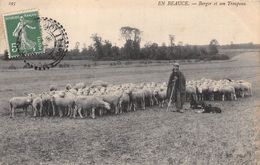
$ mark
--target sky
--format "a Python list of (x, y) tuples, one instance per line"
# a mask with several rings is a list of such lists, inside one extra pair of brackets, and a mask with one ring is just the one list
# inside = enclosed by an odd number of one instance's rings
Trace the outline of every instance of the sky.
[[(158, 6), (158, 0), (79, 0), (44, 0), (40, 1), (36, 0), (13, 0), (15, 6), (9, 4), (10, 0), (0, 0), (0, 15), (10, 12), (19, 12), (23, 10), (34, 9), (39, 10), (40, 16), (52, 18), (61, 23), (67, 31), (70, 43), (70, 48), (74, 48), (76, 42), (80, 42), (82, 48), (84, 42), (87, 46), (92, 44), (91, 35), (96, 32), (102, 39), (110, 41), (118, 46), (122, 46), (124, 41), (120, 36), (119, 29), (123, 26), (129, 26), (137, 28), (142, 31), (142, 39), (141, 46), (148, 42), (155, 42), (161, 45), (162, 43), (169, 44), (169, 34), (175, 35), (175, 43), (181, 41), (185, 44), (196, 44), (200, 45), (209, 44), (211, 39), (216, 39), (221, 44), (240, 43), (246, 43), (251, 42), (256, 43), (260, 43), (260, 0), (249, 0), (245, 1), (239, 0), (235, 2), (246, 2), (246, 6), (211, 6), (207, 7), (201, 6)], [(6, 47), (6, 41), (3, 24), (3, 19), (0, 19), (0, 54)], [(216, 2), (212, 0), (203, 0), (203, 2)], [(194, 0), (190, 1), (189, 3), (200, 1)], [(220, 2), (228, 2), (222, 0)]]

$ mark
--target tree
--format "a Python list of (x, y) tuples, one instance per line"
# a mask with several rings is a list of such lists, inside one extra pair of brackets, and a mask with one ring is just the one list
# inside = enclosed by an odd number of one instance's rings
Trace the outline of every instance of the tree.
[(120, 28), (121, 36), (125, 41), (124, 49), (123, 53), (125, 58), (136, 59), (140, 58), (140, 49), (141, 35), (141, 31), (138, 29), (133, 27), (127, 26)]
[(217, 40), (216, 39), (212, 39), (210, 42), (209, 47), (209, 54), (212, 55), (216, 55), (218, 52), (218, 48), (217, 48), (219, 44)]
[(139, 42), (140, 44), (141, 40), (141, 31), (138, 29), (133, 27), (127, 26), (123, 27), (120, 28), (121, 36), (126, 40), (124, 41), (131, 40), (135, 42)]
[(80, 42), (76, 42), (75, 47), (75, 49), (79, 50)]
[(175, 39), (175, 35), (169, 35), (170, 42), (170, 46), (173, 47), (174, 47), (175, 43), (174, 45)]
[(69, 51), (68, 54), (72, 56), (76, 56), (80, 54), (79, 47), (80, 43), (78, 42), (75, 43), (75, 48)]
[(104, 57), (104, 53), (102, 47), (102, 38), (96, 34), (93, 34), (91, 37), (94, 42), (94, 45), (93, 43), (96, 53), (96, 58), (99, 59), (103, 58)]
[(112, 45), (110, 41), (106, 40), (105, 40), (103, 45), (102, 43), (103, 54), (104, 52), (104, 57), (108, 58), (106, 59), (111, 59), (112, 57)]
[(175, 35), (169, 35), (170, 43), (170, 56), (174, 57), (175, 52), (174, 54), (175, 49), (174, 51), (175, 47), (175, 42), (174, 44), (175, 40)]
[(83, 43), (83, 47), (81, 53), (79, 54), (84, 55), (88, 55), (88, 50), (85, 43)]

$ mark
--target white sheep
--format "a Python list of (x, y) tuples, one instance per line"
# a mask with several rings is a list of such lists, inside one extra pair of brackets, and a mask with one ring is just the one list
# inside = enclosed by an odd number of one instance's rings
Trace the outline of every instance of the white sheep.
[(229, 85), (222, 85), (224, 86), (220, 86), (219, 92), (220, 91), (222, 95), (222, 101), (224, 101), (229, 98), (232, 100), (236, 100), (237, 99), (236, 97), (235, 88), (233, 86)]
[(133, 106), (133, 109), (135, 112), (138, 106), (138, 104), (140, 104), (142, 109), (145, 109), (145, 95), (143, 90), (141, 89), (134, 89), (130, 91), (130, 96), (132, 104), (131, 107)]
[(14, 97), (9, 100), (11, 115), (10, 113), (10, 117), (14, 117), (15, 113), (15, 109), (20, 108), (24, 109), (22, 110), (25, 111), (25, 115), (27, 115), (27, 108), (31, 105), (33, 100), (32, 98), (32, 94), (27, 95), (29, 96), (15, 97)]
[[(11, 117), (14, 117), (14, 108), (23, 108), (25, 111), (29, 105), (32, 105), (34, 112), (34, 116), (36, 116), (39, 110), (41, 117), (46, 111), (49, 116), (52, 109), (52, 115), (55, 116), (57, 110), (60, 116), (74, 116), (78, 114), (83, 118), (82, 110), (88, 110), (92, 109), (92, 117), (95, 118), (95, 114), (94, 111), (99, 110), (100, 117), (104, 111), (106, 113), (109, 105), (109, 110), (113, 109), (115, 114), (122, 113), (122, 110), (130, 111), (132, 107), (135, 112), (139, 107), (143, 109), (147, 106), (151, 106), (159, 104), (159, 107), (162, 107), (166, 99), (167, 82), (157, 83), (153, 82), (145, 83), (147, 82), (139, 83), (126, 83), (118, 85), (114, 85), (101, 81), (95, 81), (89, 86), (87, 86), (83, 83), (78, 83), (73, 87), (69, 84), (65, 85), (65, 90), (58, 91), (56, 86), (51, 85), (49, 93), (45, 92), (38, 96), (19, 97), (10, 99), (11, 113)], [(237, 97), (252, 96), (252, 84), (243, 80), (236, 81), (227, 79), (221, 80), (214, 80), (203, 78), (203, 79), (187, 81), (186, 91), (187, 101), (191, 96), (195, 96), (194, 99), (203, 100), (222, 100), (224, 101), (230, 99), (236, 101)], [(75, 109), (76, 100), (79, 106)], [(195, 97), (197, 93), (198, 98)]]
[(106, 87), (110, 84), (109, 83), (99, 80), (93, 82), (91, 82), (93, 83), (89, 86), (93, 88), (96, 87), (101, 86), (102, 87)]
[(49, 116), (50, 116), (52, 112), (52, 116), (53, 115), (53, 111), (51, 101), (51, 95), (49, 93), (43, 92), (41, 95), (43, 107), (42, 112), (43, 110), (43, 114), (44, 112)]
[(122, 94), (119, 100), (119, 107), (121, 112), (125, 109), (127, 110), (125, 111), (130, 111), (131, 109), (131, 105), (130, 92), (129, 90), (125, 90)]
[[(94, 120), (95, 116), (95, 110), (99, 108), (107, 108), (105, 109), (110, 110), (110, 104), (101, 99), (101, 98), (93, 96), (79, 96), (75, 101), (74, 117), (75, 118), (78, 113), (82, 119), (83, 117), (82, 110), (88, 111), (91, 110), (91, 116)], [(87, 115), (87, 112), (86, 113)]]
[(203, 100), (201, 101), (206, 100), (208, 89), (209, 88), (208, 84), (204, 82), (203, 84), (197, 86), (197, 96), (198, 100)]
[(72, 89), (72, 85), (70, 84), (66, 84), (65, 89), (65, 90), (69, 90)]
[(166, 100), (166, 90), (165, 89), (161, 89), (159, 90), (155, 90), (154, 93), (157, 103), (158, 101), (159, 107), (163, 107)]
[(114, 110), (115, 114), (117, 114), (121, 113), (120, 108), (119, 102), (120, 100), (121, 95), (122, 97), (122, 93), (121, 91), (117, 91), (115, 92), (111, 92), (108, 94), (103, 95), (101, 96), (104, 101), (109, 103)]
[(34, 95), (32, 96), (33, 100), (32, 102), (33, 112), (34, 112), (33, 115), (35, 118), (37, 116), (37, 112), (41, 113), (40, 114), (39, 116), (42, 116), (43, 102), (41, 96), (42, 98), (41, 93), (40, 95), (36, 96), (38, 95)]
[(61, 117), (66, 114), (66, 110), (67, 110), (67, 114), (71, 112), (74, 107), (75, 103), (75, 98), (70, 95), (64, 91), (63, 93), (54, 94), (52, 97), (52, 104), (54, 116), (56, 112), (56, 108), (58, 110), (59, 114), (60, 118)]
[(87, 85), (83, 82), (81, 82), (76, 84), (72, 87), (77, 90), (82, 89), (84, 89), (86, 86)]
[(241, 95), (242, 97), (247, 96), (252, 96), (253, 95), (252, 92), (252, 84), (248, 82), (243, 80), (241, 80), (237, 81), (238, 84), (240, 89)]
[(50, 86), (49, 90), (52, 91), (57, 91), (58, 89), (57, 85), (50, 85)]
[(190, 97), (195, 97), (196, 95), (196, 86), (194, 85), (187, 84), (186, 89), (186, 100), (190, 100), (192, 98)]
[(145, 98), (145, 100), (148, 104), (149, 106), (153, 106), (154, 104), (155, 99), (154, 92), (153, 90), (147, 87), (144, 87), (143, 90)]

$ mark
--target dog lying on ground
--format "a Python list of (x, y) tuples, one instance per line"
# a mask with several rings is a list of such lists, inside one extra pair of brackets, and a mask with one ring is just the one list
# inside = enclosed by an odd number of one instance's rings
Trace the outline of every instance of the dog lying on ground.
[(220, 113), (223, 111), (218, 107), (214, 107), (210, 104), (207, 105), (204, 101), (196, 101), (192, 95), (190, 103), (190, 108), (195, 109), (202, 109), (202, 111), (196, 111), (199, 113)]
[(210, 104), (206, 105), (205, 103), (203, 106), (204, 111), (201, 113), (220, 113), (223, 111), (218, 107), (214, 107)]

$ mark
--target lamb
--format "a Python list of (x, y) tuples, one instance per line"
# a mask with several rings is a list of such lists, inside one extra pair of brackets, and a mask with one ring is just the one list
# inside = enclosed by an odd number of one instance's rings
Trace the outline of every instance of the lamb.
[(27, 95), (29, 96), (15, 97), (11, 98), (9, 101), (11, 114), (10, 115), (11, 118), (13, 118), (15, 114), (15, 109), (20, 108), (21, 108), (25, 111), (25, 115), (27, 115), (27, 108), (31, 105), (33, 100), (32, 98), (32, 94)]
[(94, 120), (95, 118), (95, 110), (98, 108), (107, 108), (105, 109), (110, 110), (110, 104), (101, 99), (101, 98), (93, 96), (79, 96), (75, 101), (74, 117), (75, 119), (78, 112), (81, 118), (83, 118), (82, 111), (83, 110), (87, 110), (87, 111), (91, 109), (91, 116)]

